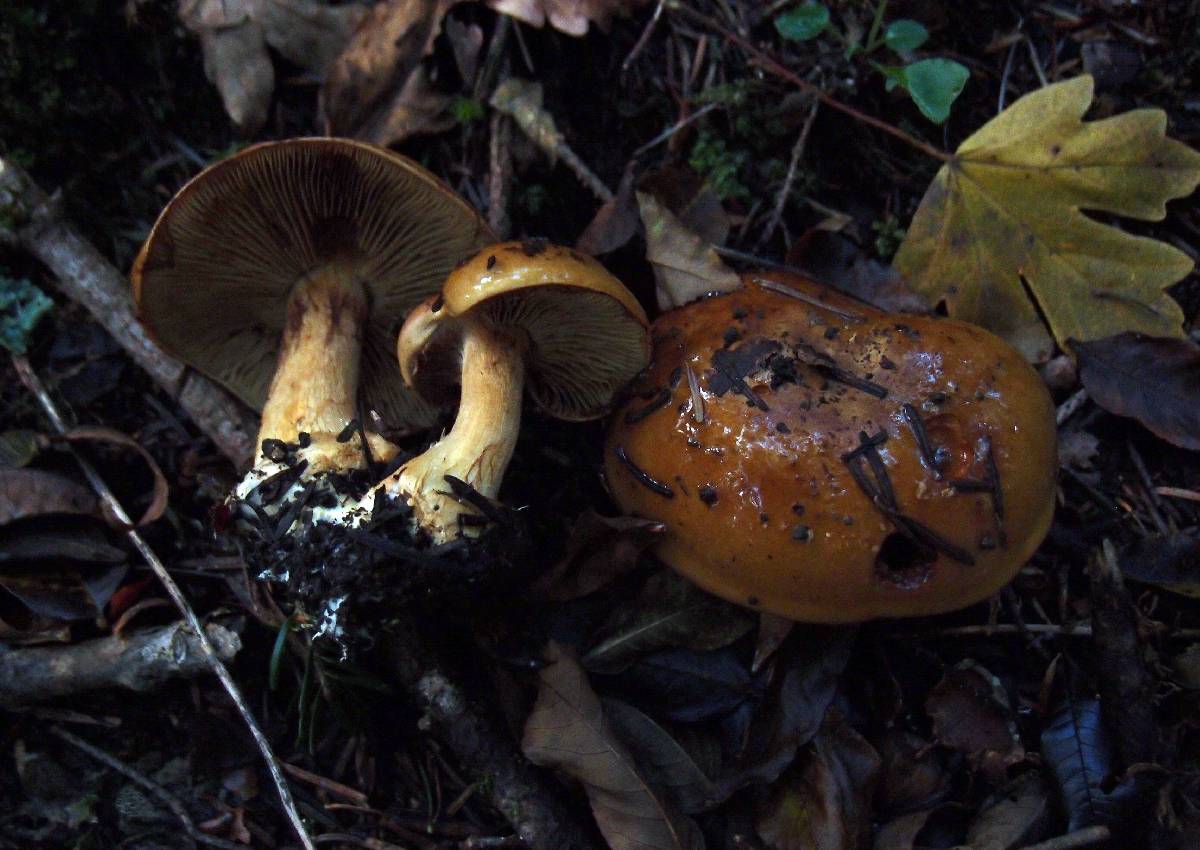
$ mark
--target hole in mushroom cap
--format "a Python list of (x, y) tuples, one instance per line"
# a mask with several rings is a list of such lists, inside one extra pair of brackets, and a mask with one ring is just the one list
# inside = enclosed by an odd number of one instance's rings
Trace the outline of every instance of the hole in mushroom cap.
[(875, 558), (875, 569), (877, 577), (904, 589), (912, 589), (918, 587), (930, 578), (932, 571), (932, 565), (936, 560), (937, 554), (934, 550), (899, 532), (892, 532), (884, 540)]

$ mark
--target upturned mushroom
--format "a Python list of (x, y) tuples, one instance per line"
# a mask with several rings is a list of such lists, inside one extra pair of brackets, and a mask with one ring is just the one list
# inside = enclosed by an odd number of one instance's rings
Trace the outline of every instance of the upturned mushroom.
[(605, 462), (608, 486), (622, 509), (669, 526), (656, 552), (668, 565), (726, 600), (800, 621), (832, 623), (946, 612), (984, 599), (1006, 584), (1034, 552), (1049, 528), (1055, 504), (1056, 440), (1053, 404), (1040, 378), (1014, 349), (979, 327), (948, 319), (886, 314), (804, 278), (775, 273), (743, 276), (743, 289), (670, 311), (654, 322), (652, 364), (610, 426)]
[(245, 498), (269, 477), (282, 476), (290, 486), (275, 489), (263, 506), (276, 509), (299, 484), (327, 473), (365, 467), (368, 456), (386, 462), (397, 449), (375, 432), (355, 427), (360, 401), (390, 428), (409, 431), (432, 424), (436, 410), (403, 388), (392, 350), (396, 331), (408, 311), (438, 286), (455, 263), (492, 239), (478, 215), (439, 180), (408, 159), (384, 149), (345, 139), (308, 138), (258, 144), (210, 167), (187, 183), (162, 212), (135, 262), (132, 279), (139, 318), (166, 349), (226, 387), (263, 415), (259, 437), (263, 453), (235, 493)]
[(575, 422), (597, 418), (609, 411), (614, 394), (646, 366), (649, 354), (646, 315), (631, 293), (591, 257), (538, 240), (491, 245), (454, 270), (438, 295), (428, 298), (409, 315), (397, 340), (399, 361), (406, 383), (424, 397), (439, 401), (459, 389), (457, 414), (452, 429), (421, 455), (403, 464), (367, 497), (358, 517), (374, 512), (377, 498), (388, 497), (412, 506), (414, 523), (436, 543), (477, 535), (487, 502), (495, 499), (515, 447), (520, 424), (524, 387), (544, 413)]

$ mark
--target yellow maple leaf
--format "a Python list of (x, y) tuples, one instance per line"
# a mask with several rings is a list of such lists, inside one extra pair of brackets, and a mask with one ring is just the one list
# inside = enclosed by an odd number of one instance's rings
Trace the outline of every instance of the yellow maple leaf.
[(1061, 345), (1070, 338), (1089, 340), (1131, 330), (1157, 336), (1182, 336), (1182, 310), (1163, 290), (1193, 269), (1188, 255), (1162, 242), (1130, 234), (1086, 216), (1084, 209), (1148, 220), (1162, 220), (1167, 200), (1189, 195), (1200, 181), (1200, 153), (1165, 136), (1166, 115), (1159, 109), (1139, 109), (1088, 123), (1081, 119), (1092, 102), (1093, 78), (1084, 75), (1025, 95), (969, 137), (939, 171), (919, 206), (893, 264), (932, 303), (944, 301), (950, 314), (992, 329), (1034, 361), (1046, 359), (1053, 349), (1040, 313)]

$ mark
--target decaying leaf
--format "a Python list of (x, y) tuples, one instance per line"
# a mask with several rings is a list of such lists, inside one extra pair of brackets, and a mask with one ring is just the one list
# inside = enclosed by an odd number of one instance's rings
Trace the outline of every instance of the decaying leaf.
[(397, 141), (428, 118), (432, 91), (427, 82), (410, 82), (422, 59), (430, 52), (446, 13), (461, 0), (387, 0), (372, 7), (342, 52), (331, 64), (321, 95), (321, 111), (330, 134), (350, 136), (381, 144)]
[(797, 626), (792, 638), (777, 652), (773, 684), (760, 704), (743, 736), (734, 759), (725, 766), (716, 780), (722, 801), (742, 788), (755, 783), (772, 784), (792, 762), (799, 748), (810, 741), (820, 728), (854, 644), (856, 629), (852, 627), (805, 626)]
[(576, 249), (589, 255), (596, 256), (615, 250), (626, 244), (636, 234), (639, 223), (639, 215), (634, 192), (634, 172), (631, 164), (624, 172), (618, 190), (612, 198), (600, 207), (576, 242)]
[(603, 30), (607, 31), (614, 15), (627, 16), (637, 7), (645, 4), (649, 0), (488, 0), (488, 5), (497, 11), (539, 28), (548, 21), (552, 27), (568, 35), (585, 36), (590, 22), (594, 22)]
[(629, 604), (616, 608), (597, 634), (597, 642), (581, 660), (589, 672), (616, 673), (632, 664), (639, 656), (670, 647), (682, 647), (695, 650), (713, 650), (726, 646), (749, 632), (754, 624), (753, 614), (704, 592), (693, 583), (669, 570), (662, 570), (649, 578), (638, 597)]
[(1080, 380), (1090, 396), (1103, 408), (1118, 415), (1132, 417), (1162, 439), (1186, 449), (1200, 450), (1200, 346), (1186, 340), (1145, 336), (1137, 333), (1128, 332), (1092, 342), (1071, 341), (1071, 347), (1078, 357)]
[(871, 845), (872, 821), (872, 797), (879, 773), (880, 759), (874, 748), (839, 717), (828, 719), (814, 740), (812, 749), (777, 787), (758, 818), (757, 829), (759, 836), (770, 850), (867, 850)]
[(759, 616), (757, 637), (754, 656), (751, 667), (751, 672), (757, 672), (774, 654), (792, 632), (796, 625), (795, 621), (765, 612), (761, 612)]
[(85, 486), (65, 477), (45, 470), (23, 469), (0, 469), (0, 526), (27, 517), (51, 514), (70, 514), (98, 516), (99, 509), (96, 497)]
[(522, 747), (526, 756), (536, 764), (561, 770), (583, 784), (600, 830), (612, 850), (702, 850), (705, 841), (696, 824), (667, 805), (638, 770), (634, 758), (613, 733), (599, 700), (580, 665), (553, 642), (547, 650), (546, 665), (541, 669), (538, 699), (526, 723)]
[(219, 90), (226, 112), (244, 134), (253, 135), (265, 122), (275, 83), (274, 69), (267, 48), (268, 44), (291, 62), (320, 76), (343, 49), (366, 11), (363, 4), (351, 3), (335, 6), (315, 0), (181, 0), (178, 17), (199, 38), (204, 53), (206, 74)]
[(712, 782), (689, 752), (659, 724), (633, 706), (614, 699), (603, 699), (603, 712), (614, 733), (632, 753), (642, 775), (667, 801), (686, 814), (699, 812), (713, 805), (716, 798), (716, 790)]
[(1002, 767), (1024, 758), (1024, 749), (1020, 741), (1007, 695), (995, 676), (974, 661), (966, 660), (950, 670), (930, 693), (926, 701), (926, 710), (933, 722), (933, 728), (939, 742), (961, 752), (978, 765), (997, 759)]
[(1073, 699), (1066, 703), (1054, 716), (1041, 735), (1042, 756), (1054, 779), (1069, 819), (1069, 829), (1073, 831), (1092, 825), (1115, 823), (1134, 795), (1134, 787), (1128, 780), (1110, 791), (1105, 790), (1115, 771), (1115, 760), (1111, 739), (1102, 721), (1099, 701), (1094, 699)]
[(647, 258), (653, 269), (657, 284), (657, 300), (660, 308), (666, 310), (680, 306), (710, 293), (736, 291), (740, 286), (739, 276), (723, 263), (711, 244), (683, 226), (677, 217), (652, 195), (638, 191), (637, 198), (647, 241)]
[[(1088, 217), (1082, 210), (1093, 210), (1147, 220), (1162, 220), (1167, 200), (1189, 195), (1200, 181), (1200, 153), (1164, 136), (1166, 116), (1160, 109), (1140, 109), (1090, 123), (1081, 120), (1092, 101), (1093, 80), (1085, 75), (1026, 94), (962, 143), (928, 188), (895, 261), (896, 268), (933, 302), (944, 301), (951, 316), (981, 324), (1004, 337), (1032, 360), (1045, 360), (1051, 352), (1051, 339), (1038, 316), (1039, 307), (1060, 345), (1069, 339), (1092, 340), (1129, 330), (1176, 338), (1182, 334), (1182, 310), (1162, 289), (1187, 275), (1193, 264), (1186, 254), (1166, 244), (1126, 233)], [(1021, 280), (1029, 285), (1038, 307), (1026, 296)]]
[(28, 464), (44, 446), (46, 439), (36, 432), (22, 429), (14, 429), (0, 433), (0, 468), (20, 468)]
[(562, 602), (588, 595), (635, 568), (643, 552), (655, 543), (665, 530), (665, 525), (660, 522), (627, 516), (605, 517), (589, 509), (573, 522), (565, 557), (534, 585), (530, 592), (547, 601)]
[(1200, 598), (1200, 540), (1183, 533), (1157, 535), (1138, 539), (1121, 553), (1119, 567), (1124, 576), (1135, 581), (1153, 585), (1185, 597)]
[(681, 649), (671, 649), (653, 653), (639, 659), (615, 678), (615, 686), (631, 701), (660, 717), (679, 722), (696, 722), (725, 715), (745, 704), (755, 702), (761, 695), (761, 677), (755, 681), (737, 654), (728, 648), (706, 652)]
[(974, 850), (1014, 850), (1039, 841), (1045, 834), (1052, 813), (1049, 789), (1039, 773), (1025, 773), (1009, 783), (985, 803), (968, 831), (967, 844)]
[(898, 726), (893, 726), (885, 731), (876, 744), (882, 760), (880, 783), (876, 798), (877, 804), (883, 812), (907, 812), (929, 808), (947, 798), (954, 778), (946, 766), (945, 751), (932, 745), (925, 739)]

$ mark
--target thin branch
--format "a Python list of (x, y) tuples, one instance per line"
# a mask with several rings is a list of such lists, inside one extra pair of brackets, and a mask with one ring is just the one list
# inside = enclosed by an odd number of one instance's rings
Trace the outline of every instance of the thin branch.
[(809, 135), (821, 103), (819, 99), (813, 98), (811, 105), (792, 150), (786, 176), (777, 196), (774, 208), (766, 226), (756, 245), (760, 248), (768, 242), (780, 224), (795, 178), (800, 162), (803, 157)]
[(819, 87), (805, 80), (769, 54), (751, 43), (745, 38), (731, 31), (714, 19), (687, 6), (679, 0), (669, 0), (668, 7), (671, 11), (679, 13), (707, 27), (730, 42), (742, 48), (764, 69), (818, 98), (824, 104), (848, 115), (859, 121), (895, 137), (916, 149), (939, 161), (948, 162), (954, 159), (951, 155), (886, 122), (865, 113), (835, 98)]
[[(193, 677), (209, 670), (209, 665), (190, 629), (178, 622), (125, 637), (109, 636), (61, 647), (31, 647), (0, 652), (0, 704), (7, 708), (55, 699), (92, 690), (119, 687), (141, 692), (150, 691), (169, 679)], [(236, 633), (217, 623), (209, 623), (205, 628), (223, 660), (232, 659), (242, 646)]]
[(0, 156), (0, 243), (11, 242), (39, 260), (53, 273), (63, 294), (83, 306), (145, 372), (180, 405), (192, 420), (240, 470), (253, 458), (256, 427), (250, 412), (228, 392), (165, 352), (152, 340), (134, 316), (128, 280), (73, 227), (60, 216), (56, 203), (13, 163)]
[(1108, 827), (1104, 826), (1089, 827), (1039, 843), (1025, 846), (1022, 850), (1079, 850), (1079, 848), (1091, 847), (1105, 843), (1111, 838), (1111, 833)]
[[(198, 639), (199, 646), (254, 738), (272, 776), (285, 811), (305, 849), (313, 850), (313, 844), (307, 833), (270, 745), (228, 670), (203, 629), (194, 611), (161, 560), (133, 525), (122, 505), (91, 463), (68, 442), (67, 447), (95, 491), (117, 519), (130, 528), (125, 534), (153, 571)], [(64, 435), (68, 428), (53, 400), (25, 357), (14, 355), (13, 362), (19, 377), (28, 390), (34, 395), (57, 432)]]

